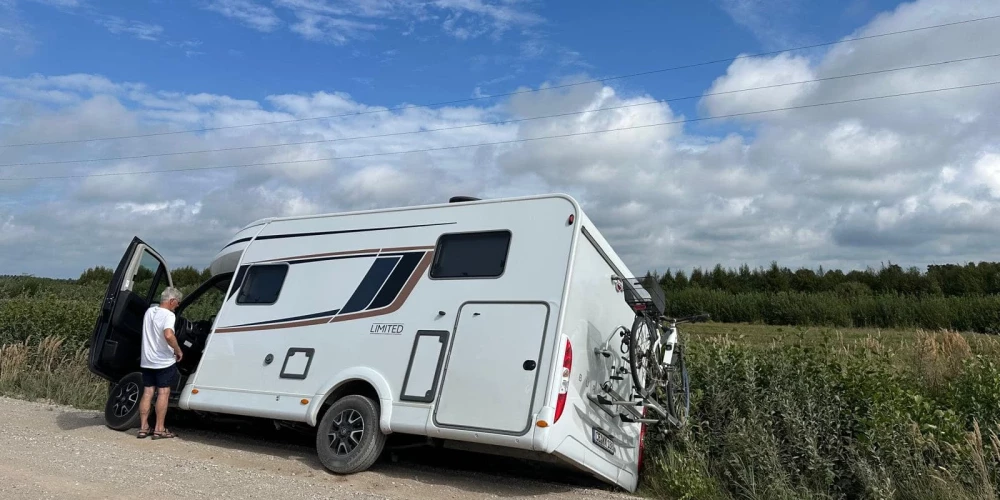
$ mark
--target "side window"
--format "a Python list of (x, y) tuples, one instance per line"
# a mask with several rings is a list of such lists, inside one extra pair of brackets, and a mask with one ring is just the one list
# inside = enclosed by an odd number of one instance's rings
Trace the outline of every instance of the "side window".
[(158, 259), (151, 253), (147, 250), (144, 250), (140, 259), (139, 266), (135, 275), (131, 290), (136, 294), (153, 302), (158, 302), (159, 298), (159, 294), (167, 285), (167, 281), (165, 275), (166, 271)]
[(507, 258), (511, 236), (510, 230), (485, 232), (446, 234), (440, 237), (435, 252), (435, 259), (430, 272), (431, 278), (495, 278), (503, 274)]
[(284, 282), (288, 268), (288, 264), (269, 264), (267, 265), (253, 265), (248, 270), (239, 291), (236, 302), (238, 304), (250, 304), (265, 305), (274, 304), (277, 300)]

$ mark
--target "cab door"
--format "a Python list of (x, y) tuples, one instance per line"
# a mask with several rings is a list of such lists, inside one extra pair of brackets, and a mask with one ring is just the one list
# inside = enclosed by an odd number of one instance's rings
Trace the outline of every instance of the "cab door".
[(167, 286), (173, 286), (171, 277), (165, 261), (156, 251), (136, 236), (131, 242), (116, 269), (108, 286), (90, 342), (89, 368), (93, 373), (115, 383), (129, 373), (139, 370), (140, 366), (142, 323), (145, 312), (152, 304), (159, 302), (159, 296)]

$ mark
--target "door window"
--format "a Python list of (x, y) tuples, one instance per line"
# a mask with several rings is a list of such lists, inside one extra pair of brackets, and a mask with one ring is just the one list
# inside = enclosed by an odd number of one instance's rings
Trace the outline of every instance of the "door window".
[(159, 302), (159, 296), (168, 285), (165, 275), (166, 270), (159, 260), (148, 250), (144, 250), (141, 257), (138, 270), (135, 275), (133, 284), (131, 289), (134, 293), (150, 302)]

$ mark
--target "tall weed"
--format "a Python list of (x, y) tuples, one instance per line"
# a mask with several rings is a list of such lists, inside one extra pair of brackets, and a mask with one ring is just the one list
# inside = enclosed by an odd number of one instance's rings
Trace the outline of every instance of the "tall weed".
[[(693, 390), (691, 425), (676, 434), (653, 437), (647, 447), (648, 465), (643, 473), (645, 491), (669, 498), (811, 498), (834, 499), (861, 498), (925, 499), (948, 498), (995, 498), (1000, 477), (1000, 445), (996, 424), (1000, 418), (1000, 365), (974, 351), (961, 335), (945, 332), (917, 334), (908, 342), (890, 346), (871, 336), (853, 343), (834, 336), (750, 346), (726, 338), (688, 339), (688, 358)], [(978, 425), (990, 422), (986, 433)]]
[(106, 400), (108, 387), (107, 383), (91, 374), (87, 367), (88, 352), (84, 349), (71, 349), (63, 344), (63, 340), (57, 337), (47, 337), (36, 343), (29, 339), (23, 342), (0, 346), (0, 394), (32, 400), (40, 399), (87, 409), (102, 409)]

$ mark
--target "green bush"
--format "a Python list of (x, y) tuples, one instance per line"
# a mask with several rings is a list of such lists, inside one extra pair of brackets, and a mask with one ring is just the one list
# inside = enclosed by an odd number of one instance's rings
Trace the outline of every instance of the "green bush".
[(32, 338), (36, 342), (48, 336), (60, 337), (73, 346), (82, 346), (91, 336), (99, 311), (100, 301), (67, 300), (48, 298), (19, 298), (17, 299), (0, 299), (0, 345), (18, 343)]
[[(950, 363), (949, 357), (963, 350), (940, 348), (954, 339), (931, 339), (934, 349), (916, 353), (870, 343), (848, 346), (813, 340), (751, 347), (726, 340), (689, 341), (688, 358), (693, 390), (691, 424), (679, 433), (649, 437), (643, 483), (646, 492), (669, 498), (994, 498), (1000, 476), (1000, 439), (995, 435), (1000, 414), (1000, 366), (984, 356), (969, 357), (955, 373), (936, 369)], [(903, 361), (919, 355), (925, 364), (916, 367)], [(936, 378), (945, 377), (942, 384), (931, 387), (927, 370)], [(914, 337), (913, 350), (930, 344)], [(989, 429), (984, 439), (979, 424)]]

